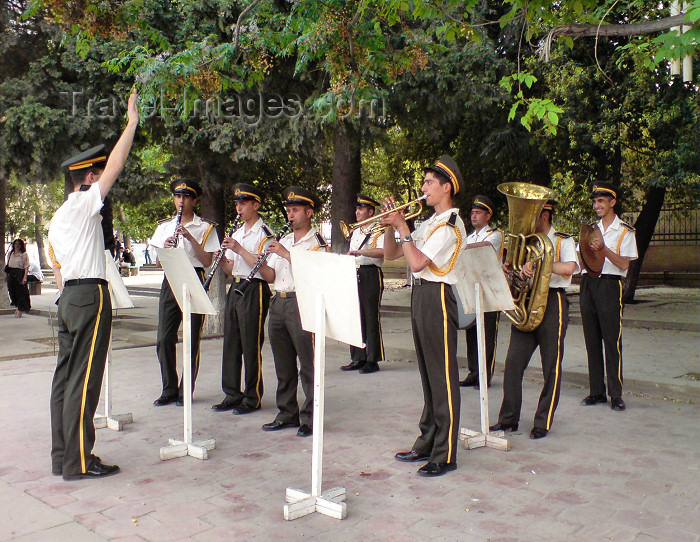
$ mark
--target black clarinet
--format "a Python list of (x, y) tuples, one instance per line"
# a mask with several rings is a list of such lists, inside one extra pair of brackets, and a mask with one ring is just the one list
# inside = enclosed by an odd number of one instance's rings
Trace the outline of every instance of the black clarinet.
[[(244, 295), (245, 290), (252, 281), (255, 276), (268, 257), (269, 253), (265, 252), (258, 260), (248, 276), (235, 288), (235, 294)], [(291, 226), (291, 222), (287, 222), (281, 231), (275, 236), (275, 241), (279, 241), (287, 232)]]
[(174, 235), (175, 239), (172, 248), (176, 248), (178, 244), (178, 242), (179, 236), (177, 232), (179, 225), (180, 227), (182, 216), (183, 211), (183, 207), (182, 204), (179, 208), (178, 213), (176, 217), (175, 230)]
[[(208, 292), (211, 282), (227, 249), (221, 248), (218, 252), (213, 262), (208, 276), (206, 280), (203, 285), (205, 292)], [(238, 228), (241, 217), (239, 213), (235, 219), (230, 230), (227, 235), (227, 237), (232, 237), (232, 236)]]

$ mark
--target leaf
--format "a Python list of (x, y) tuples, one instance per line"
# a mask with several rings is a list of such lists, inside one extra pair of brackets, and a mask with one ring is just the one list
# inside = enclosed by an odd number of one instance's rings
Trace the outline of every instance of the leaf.
[(554, 125), (558, 125), (559, 118), (557, 114), (557, 113), (551, 110), (547, 112), (547, 119)]

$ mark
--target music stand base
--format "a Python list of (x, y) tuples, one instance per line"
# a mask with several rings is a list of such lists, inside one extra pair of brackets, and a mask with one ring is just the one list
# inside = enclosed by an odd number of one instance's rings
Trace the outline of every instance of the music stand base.
[(124, 425), (133, 423), (133, 417), (131, 413), (126, 414), (99, 416), (94, 417), (93, 421), (95, 429), (104, 428), (108, 428), (115, 431), (122, 431)]
[(160, 460), (165, 461), (171, 459), (180, 457), (191, 456), (201, 460), (208, 460), (208, 450), (213, 450), (216, 446), (215, 439), (210, 439), (191, 443), (187, 443), (180, 440), (173, 439), (169, 439), (170, 445), (160, 448)]
[(506, 432), (502, 431), (495, 431), (484, 434), (479, 432), (464, 428), (460, 429), (460, 440), (463, 440), (465, 449), (473, 449), (481, 447), (486, 447), (506, 451), (510, 450), (510, 440), (504, 436)]
[(284, 505), (284, 520), (293, 520), (310, 514), (316, 512), (338, 519), (345, 519), (347, 512), (345, 500), (346, 500), (346, 493), (345, 488), (337, 487), (324, 492), (319, 496), (315, 496), (297, 489), (286, 488), (286, 498), (287, 504)]

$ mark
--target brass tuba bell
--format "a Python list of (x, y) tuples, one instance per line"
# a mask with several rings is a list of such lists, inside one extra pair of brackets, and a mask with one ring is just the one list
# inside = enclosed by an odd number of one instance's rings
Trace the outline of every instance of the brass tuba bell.
[[(546, 307), (554, 253), (553, 246), (547, 235), (535, 232), (537, 219), (548, 200), (556, 198), (556, 192), (543, 186), (524, 183), (511, 182), (498, 185), (497, 189), (507, 197), (509, 210), (509, 231), (506, 235), (506, 265), (510, 267), (509, 280), (511, 292), (515, 306), (514, 310), (504, 311), (519, 330), (526, 332), (532, 331), (537, 328), (543, 319)], [(529, 260), (533, 262), (534, 276), (530, 279), (522, 279), (520, 271)]]

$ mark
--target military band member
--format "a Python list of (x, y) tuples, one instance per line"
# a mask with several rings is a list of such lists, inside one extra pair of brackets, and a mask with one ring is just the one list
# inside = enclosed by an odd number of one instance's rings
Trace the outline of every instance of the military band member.
[[(262, 426), (263, 431), (275, 431), (290, 427), (298, 427), (297, 436), (304, 437), (312, 435), (313, 425), (313, 406), (314, 358), (312, 333), (303, 330), (296, 295), (290, 249), (315, 250), (328, 250), (326, 242), (311, 224), (313, 214), (322, 207), (319, 198), (313, 193), (301, 187), (292, 186), (285, 190), (284, 195), (288, 221), (291, 225), (291, 232), (278, 241), (271, 242), (267, 250), (271, 255), (260, 270), (264, 279), (272, 283), (275, 293), (270, 304), (268, 331), (278, 381), (276, 395), (278, 413), (273, 421)], [(305, 398), (300, 408), (297, 399), (297, 389), (299, 378)]]
[[(225, 259), (221, 260), (221, 267), (228, 274), (233, 276), (233, 281), (227, 295), (224, 316), (224, 333), (222, 363), (222, 389), (225, 395), (224, 400), (211, 408), (217, 411), (233, 410), (234, 414), (241, 415), (260, 409), (263, 392), (262, 359), (262, 347), (264, 340), (264, 328), (270, 301), (270, 288), (258, 271), (240, 295), (236, 291), (250, 274), (264, 248), (265, 242), (274, 239), (274, 234), (264, 223), (259, 213), (264, 193), (255, 186), (239, 183), (234, 186), (234, 200), (241, 224), (231, 237), (223, 240), (221, 249), (226, 249)], [(245, 370), (244, 388), (241, 392), (241, 374), (244, 366)]]
[(617, 187), (609, 183), (600, 182), (593, 186), (591, 197), (593, 208), (600, 219), (595, 225), (601, 231), (603, 240), (593, 239), (590, 245), (591, 250), (601, 252), (605, 257), (600, 277), (592, 277), (583, 267), (580, 294), (581, 315), (588, 358), (590, 393), (581, 403), (588, 406), (607, 402), (605, 378), (607, 372), (607, 394), (611, 397), (611, 410), (622, 411), (626, 408), (622, 396), (623, 377), (622, 370), (622, 345), (621, 330), (623, 306), (622, 297), (622, 282), (626, 275), (630, 262), (638, 257), (635, 230), (619, 218), (620, 210)]
[[(493, 213), (494, 205), (487, 196), (478, 195), (473, 200), (470, 217), (474, 231), (467, 236), (466, 245), (470, 248), (475, 248), (483, 246), (492, 246), (501, 261), (503, 254), (503, 232), (498, 228), (489, 226)], [(485, 342), (486, 352), (487, 382), (489, 386), (493, 376), (495, 367), (495, 355), (497, 339), (497, 333), (500, 311), (491, 311), (484, 313)], [(472, 386), (477, 390), (479, 386), (479, 375), (477, 330), (475, 325), (466, 330), (467, 357), (469, 374), (459, 385), (465, 387)]]
[(111, 300), (106, 279), (105, 245), (100, 213), (104, 200), (126, 162), (138, 123), (137, 94), (132, 92), (128, 104), (128, 123), (107, 161), (102, 144), (63, 162), (62, 167), (68, 167), (73, 184), (73, 190), (53, 217), (49, 230), (49, 253), (57, 285), (61, 294), (58, 304), (58, 360), (53, 378), (50, 403), (52, 439), (51, 457), (53, 475), (62, 475), (65, 480), (103, 477), (115, 474), (121, 469), (115, 465), (105, 465), (92, 452), (95, 441), (94, 414), (98, 405), (111, 330), (112, 315)]
[[(383, 240), (384, 236), (382, 231), (372, 232), (365, 234), (358, 228), (353, 231), (350, 241), (349, 255), (354, 256), (356, 262), (361, 321), (362, 337), (365, 348), (350, 346), (351, 358), (351, 363), (340, 368), (345, 371), (357, 370), (361, 373), (366, 374), (379, 371), (378, 362), (384, 359), (384, 354), (380, 318), (380, 306), (383, 289), (383, 276), (381, 268), (383, 261)], [(355, 211), (357, 223), (370, 218), (375, 215), (375, 208), (380, 204), (366, 195), (357, 194)]]
[[(158, 248), (175, 248), (184, 250), (201, 282), (204, 278), (204, 268), (211, 264), (213, 255), (220, 247), (214, 224), (194, 214), (194, 208), (201, 191), (199, 184), (190, 179), (178, 179), (170, 184), (176, 210), (182, 210), (179, 226), (177, 223), (177, 216), (160, 221), (151, 240), (151, 245)], [(162, 395), (154, 401), (154, 405), (162, 406), (175, 402), (181, 407), (183, 403), (183, 395), (182, 382), (177, 380), (176, 355), (177, 333), (184, 317), (167, 279), (164, 275), (159, 300), (157, 342), (156, 351), (161, 370), (162, 384)], [(193, 313), (191, 319), (192, 347), (191, 352), (192, 388), (193, 393), (199, 366), (199, 356), (201, 332), (205, 315)]]
[[(529, 437), (535, 439), (546, 437), (552, 425), (560, 394), (564, 341), (568, 325), (568, 301), (564, 290), (571, 284), (571, 275), (578, 271), (578, 266), (574, 239), (570, 236), (556, 231), (552, 224), (555, 201), (549, 200), (541, 212), (536, 223), (535, 233), (546, 233), (554, 249), (554, 255), (547, 302), (543, 319), (539, 326), (532, 331), (524, 332), (511, 325), (511, 337), (505, 364), (502, 405), (500, 409), (498, 423), (490, 427), (491, 430), (517, 430), (520, 418), (522, 397), (522, 382), (524, 373), (535, 350), (539, 347), (544, 381), (534, 419), (534, 424)], [(522, 268), (521, 275), (525, 278), (531, 278), (534, 274), (532, 262), (528, 261)]]
[[(436, 213), (411, 234), (402, 212), (390, 213), (382, 222), (390, 226), (385, 233), (385, 258), (390, 261), (404, 255), (413, 275), (413, 289), (411, 301), (411, 315), (413, 334), (424, 397), (424, 407), (419, 424), (420, 434), (410, 451), (397, 453), (395, 459), (408, 462), (429, 461), (417, 471), (422, 476), (440, 476), (456, 468), (456, 458), (460, 411), (460, 395), (456, 354), (458, 317), (456, 300), (451, 285), (457, 282), (453, 269), (466, 237), (464, 225), (453, 203), (453, 198), (460, 190), (461, 172), (452, 158), (445, 155), (434, 165), (426, 168), (421, 192), (427, 196), (426, 204), (434, 208)], [(393, 198), (387, 198), (384, 205), (390, 209), (394, 204)], [(398, 230), (400, 240), (397, 245), (393, 231)]]

